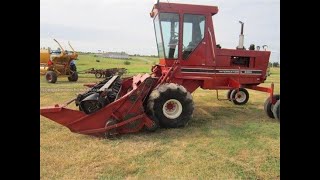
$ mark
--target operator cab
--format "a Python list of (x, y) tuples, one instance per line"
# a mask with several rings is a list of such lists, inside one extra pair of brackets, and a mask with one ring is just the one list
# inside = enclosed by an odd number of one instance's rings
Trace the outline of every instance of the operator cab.
[[(192, 65), (202, 65), (207, 64), (206, 60), (214, 58), (213, 55), (211, 44), (215, 44), (214, 34), (212, 24), (212, 16), (218, 12), (218, 8), (214, 6), (191, 5), (187, 4), (163, 3), (159, 3), (155, 4), (150, 15), (153, 19), (157, 44), (158, 52), (160, 60), (160, 64), (170, 66), (178, 59), (181, 64)], [(205, 37), (212, 37), (209, 40)], [(210, 30), (211, 36), (208, 34)]]

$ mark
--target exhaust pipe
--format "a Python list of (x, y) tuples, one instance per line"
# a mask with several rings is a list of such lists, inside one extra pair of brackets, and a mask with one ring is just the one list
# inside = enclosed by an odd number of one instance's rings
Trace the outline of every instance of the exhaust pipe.
[(244, 37), (243, 33), (244, 23), (241, 21), (238, 22), (241, 24), (241, 31), (239, 37), (239, 44), (237, 48), (238, 49), (244, 49)]

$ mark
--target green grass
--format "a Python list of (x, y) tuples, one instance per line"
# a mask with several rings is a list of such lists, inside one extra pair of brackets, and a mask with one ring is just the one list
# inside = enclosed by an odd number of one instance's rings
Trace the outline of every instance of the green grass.
[[(158, 58), (154, 58), (148, 57), (149, 58), (139, 57), (132, 57), (132, 59), (128, 60), (111, 59), (109, 58), (95, 57), (92, 55), (79, 55), (79, 61), (75, 62), (77, 63), (78, 72), (79, 71), (91, 68), (99, 68), (103, 69), (108, 68), (126, 68), (130, 71), (127, 73), (132, 74), (146, 72), (150, 72), (151, 67), (154, 63), (158, 62)], [(130, 62), (130, 65), (125, 65), (126, 61)], [(96, 60), (100, 60), (100, 62), (96, 62)]]
[[(194, 115), (186, 128), (172, 129), (161, 129), (153, 133), (140, 133), (123, 135), (117, 140), (109, 140), (71, 133), (68, 129), (45, 118), (40, 115), (40, 179), (46, 179), (184, 179), (280, 179), (280, 127), (277, 121), (266, 116), (263, 110), (263, 104), (268, 95), (265, 93), (249, 90), (250, 99), (246, 106), (236, 106), (228, 101), (217, 101), (214, 91), (197, 89), (193, 94), (195, 105)], [(41, 98), (41, 106), (46, 106), (64, 102), (74, 98), (76, 93), (80, 93), (83, 88), (83, 83), (100, 81), (92, 75), (79, 74), (79, 82), (69, 83), (66, 77), (58, 77), (57, 84), (48, 84), (42, 75), (40, 76)], [(130, 60), (131, 65), (124, 65), (124, 60), (117, 60), (93, 57), (94, 56), (81, 55), (77, 64), (79, 70), (91, 68), (104, 68), (123, 67), (128, 68), (130, 74), (149, 72), (152, 64), (158, 60), (150, 57), (147, 65), (145, 59), (138, 58)], [(271, 75), (262, 86), (270, 86), (271, 81), (275, 83), (275, 91), (280, 93), (280, 69), (274, 68)], [(219, 95), (223, 99), (227, 91), (220, 91)], [(101, 62), (96, 62), (97, 58)]]

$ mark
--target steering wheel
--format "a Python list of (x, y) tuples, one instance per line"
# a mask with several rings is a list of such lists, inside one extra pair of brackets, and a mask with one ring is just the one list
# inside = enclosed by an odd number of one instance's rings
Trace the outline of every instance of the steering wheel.
[[(173, 32), (172, 40), (173, 39), (175, 40), (178, 39), (179, 35), (179, 33), (177, 32)], [(171, 33), (172, 33), (172, 32), (171, 31)]]

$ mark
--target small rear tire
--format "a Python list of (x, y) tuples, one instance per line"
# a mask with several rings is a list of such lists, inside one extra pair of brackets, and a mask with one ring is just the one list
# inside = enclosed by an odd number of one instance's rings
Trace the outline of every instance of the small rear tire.
[(247, 103), (249, 99), (249, 94), (247, 90), (243, 88), (239, 88), (238, 92), (237, 89), (233, 90), (231, 93), (231, 101), (236, 105), (243, 105)]
[(280, 98), (273, 107), (273, 114), (276, 119), (280, 122)]
[(48, 71), (45, 76), (46, 79), (48, 83), (55, 83), (57, 80), (57, 74), (53, 71)]
[(231, 94), (234, 90), (235, 89), (230, 89), (231, 90), (228, 90), (227, 94), (227, 98), (230, 102), (231, 100)]
[[(275, 117), (273, 113), (273, 108), (274, 106), (271, 102), (270, 96), (269, 98), (267, 98), (264, 104), (264, 108), (265, 112), (269, 118), (270, 118), (274, 119)], [(273, 96), (277, 101), (280, 100), (280, 95), (275, 95)]]

